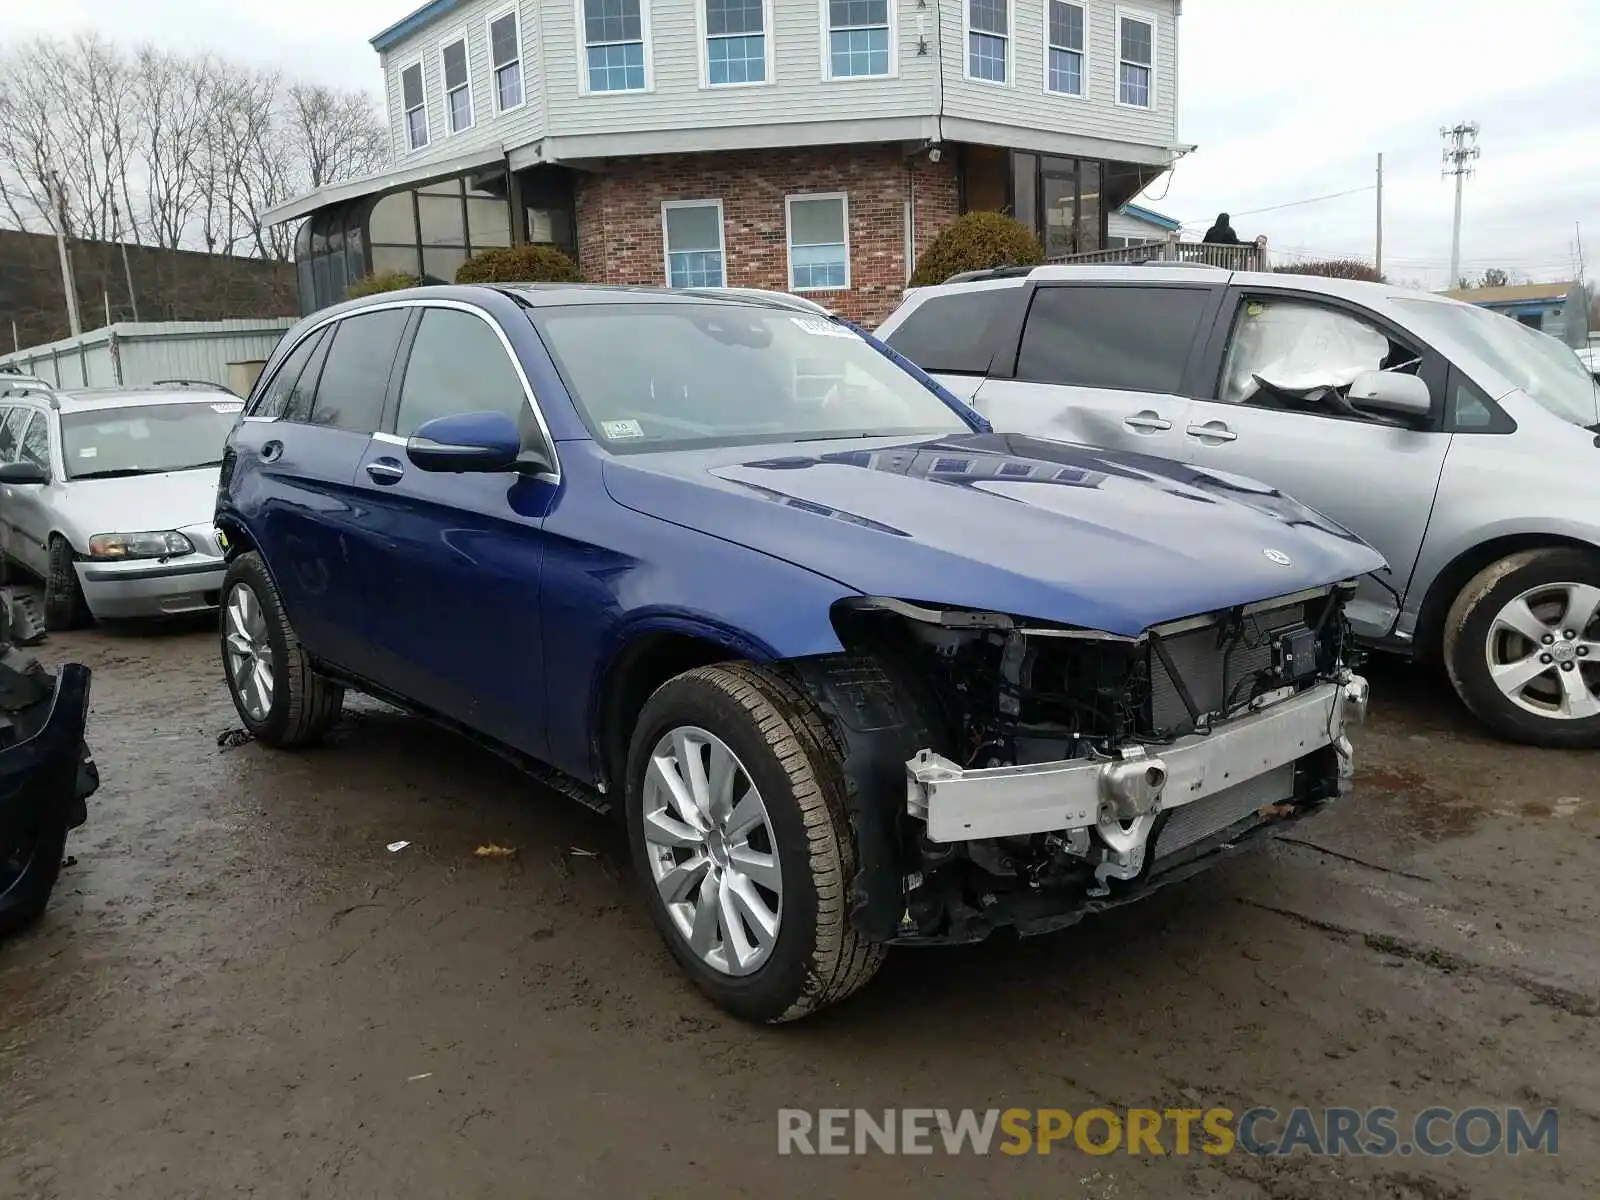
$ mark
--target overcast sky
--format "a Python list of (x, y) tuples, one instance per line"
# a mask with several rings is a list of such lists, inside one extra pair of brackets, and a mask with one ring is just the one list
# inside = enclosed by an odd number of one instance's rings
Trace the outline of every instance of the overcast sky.
[[(1150, 206), (1186, 222), (1197, 236), (1220, 209), (1229, 210), (1242, 237), (1265, 233), (1274, 247), (1297, 255), (1373, 255), (1376, 199), (1371, 189), (1310, 205), (1277, 205), (1373, 185), (1377, 153), (1385, 154), (1385, 267), (1391, 277), (1444, 287), (1448, 271), (1453, 190), (1440, 176), (1441, 125), (1478, 121), (1482, 154), (1476, 175), (1465, 184), (1463, 274), (1498, 266), (1535, 281), (1572, 276), (1577, 222), (1582, 224), (1591, 279), (1600, 271), (1600, 0), (1337, 0), (1186, 0), (1180, 28), (1180, 140), (1198, 145), (1145, 199)], [(366, 40), (417, 6), (420, 0), (96, 0), (0, 0), (0, 36), (99, 28), (118, 40), (144, 38), (175, 48), (210, 48), (337, 84), (378, 89), (377, 58)]]

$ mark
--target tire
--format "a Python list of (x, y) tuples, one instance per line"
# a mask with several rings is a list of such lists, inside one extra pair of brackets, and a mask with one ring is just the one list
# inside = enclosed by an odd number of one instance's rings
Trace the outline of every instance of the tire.
[[(642, 709), (631, 740), (626, 777), (625, 813), (628, 839), (649, 912), (677, 962), (706, 996), (736, 1017), (762, 1023), (790, 1022), (848, 997), (875, 975), (887, 952), (851, 927), (847, 900), (856, 868), (856, 850), (845, 800), (840, 751), (820, 714), (796, 687), (771, 668), (723, 663), (690, 671), (663, 684)], [(723, 744), (758, 793), (766, 825), (741, 835), (735, 829), (749, 794), (735, 778), (726, 843), (719, 840), (721, 866), (709, 868), (684, 898), (676, 919), (657, 879), (672, 857), (720, 862), (711, 834), (698, 847), (662, 848), (659, 831), (647, 841), (646, 821), (677, 820), (680, 812), (657, 803), (666, 793), (646, 780), (661, 745), (671, 745), (674, 731), (691, 730)], [(714, 936), (722, 938), (721, 966), (697, 949), (677, 922), (701, 913), (709, 880), (736, 911), (752, 882), (772, 875), (741, 874), (751, 854), (777, 860), (779, 891), (768, 888), (755, 893), (765, 910), (777, 913), (776, 933), (762, 959), (740, 973), (728, 969), (729, 959), (737, 958), (737, 944), (760, 944), (751, 936), (757, 925), (740, 915), (738, 935), (729, 935), (727, 908), (714, 909), (719, 917)], [(694, 750), (712, 779), (718, 752), (709, 743)]]
[[(220, 646), (225, 679), (244, 726), (258, 741), (275, 748), (293, 748), (318, 744), (337, 722), (342, 711), (344, 688), (315, 672), (284, 611), (279, 594), (260, 555), (252, 550), (231, 561), (223, 582)], [(266, 663), (265, 704), (256, 663)], [(240, 672), (241, 659), (249, 659), (250, 669)]]
[(42, 915), (58, 877), (63, 857), (67, 833), (66, 823), (58, 812), (46, 816), (43, 828), (31, 831), (20, 846), (0, 847), (0, 937), (9, 936), (29, 926)]
[(81, 588), (75, 567), (76, 556), (69, 543), (58, 535), (51, 535), (48, 545), (48, 565), (45, 580), (45, 624), (48, 631), (64, 631), (74, 629), (86, 624), (90, 615)]
[[(1459, 592), (1445, 620), (1442, 654), (1454, 688), (1469, 710), (1504, 739), (1538, 746), (1576, 748), (1600, 746), (1600, 605), (1600, 553), (1570, 548), (1545, 548), (1513, 554), (1486, 567)], [(1504, 689), (1496, 679), (1495, 666), (1509, 683)], [(1526, 680), (1515, 669), (1524, 664)]]

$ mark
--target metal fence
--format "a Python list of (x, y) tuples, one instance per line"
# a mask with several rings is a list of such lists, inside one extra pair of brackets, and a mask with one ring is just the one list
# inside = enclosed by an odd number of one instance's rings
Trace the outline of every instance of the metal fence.
[(1210, 266), (1235, 271), (1270, 271), (1266, 238), (1258, 238), (1255, 242), (1236, 246), (1180, 241), (1175, 233), (1166, 238), (1120, 247), (1050, 257), (1047, 261), (1053, 264), (1101, 264), (1167, 262)]
[(186, 322), (119, 323), (78, 336), (0, 356), (0, 369), (38, 376), (58, 387), (138, 386), (166, 378), (183, 378), (210, 381), (237, 391), (249, 388), (261, 366), (295, 318)]

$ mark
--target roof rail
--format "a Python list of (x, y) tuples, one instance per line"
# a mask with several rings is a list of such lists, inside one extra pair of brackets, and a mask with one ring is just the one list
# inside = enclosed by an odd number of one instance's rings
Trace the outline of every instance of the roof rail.
[(949, 277), (942, 282), (946, 284), (1028, 276), (1037, 266), (1046, 264), (1005, 264), (991, 268), (961, 272)]
[(694, 287), (676, 290), (693, 295), (702, 295), (732, 299), (746, 299), (765, 302), (771, 305), (826, 316), (835, 315), (833, 310), (808, 298), (782, 291), (745, 287)]
[(237, 395), (231, 388), (213, 381), (182, 378), (156, 379), (151, 386), (156, 387), (197, 388), (208, 390), (225, 392), (231, 395)]
[(57, 386), (42, 378), (8, 370), (0, 372), (0, 397), (14, 396), (38, 395), (48, 400), (53, 408), (59, 406)]

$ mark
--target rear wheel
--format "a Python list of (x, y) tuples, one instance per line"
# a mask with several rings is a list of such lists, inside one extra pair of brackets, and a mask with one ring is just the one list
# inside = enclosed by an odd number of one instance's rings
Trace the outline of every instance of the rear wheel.
[(1547, 548), (1513, 554), (1486, 567), (1460, 592), (1445, 622), (1443, 655), (1456, 691), (1469, 709), (1499, 734), (1511, 740), (1552, 747), (1600, 747), (1600, 555), (1579, 549)]
[(848, 894), (857, 861), (838, 750), (819, 713), (802, 693), (775, 671), (746, 664), (722, 664), (689, 671), (662, 685), (644, 706), (632, 737), (627, 772), (626, 812), (630, 845), (650, 913), (676, 960), (706, 996), (740, 1018), (768, 1023), (793, 1020), (842, 999), (866, 983), (882, 963), (885, 948), (860, 936), (849, 923)]
[(83, 596), (75, 565), (76, 556), (70, 544), (58, 535), (52, 535), (48, 544), (48, 564), (45, 582), (45, 621), (47, 629), (54, 631), (70, 630), (85, 624), (90, 614)]
[(67, 833), (66, 822), (61, 812), (51, 811), (5, 839), (5, 844), (0, 844), (0, 937), (15, 933), (37, 920), (45, 908), (59, 874)]
[(221, 648), (228, 687), (245, 727), (258, 740), (272, 747), (287, 748), (315, 744), (335, 725), (342, 710), (344, 688), (315, 673), (288, 620), (277, 591), (258, 552), (242, 554), (230, 564), (224, 579)]

